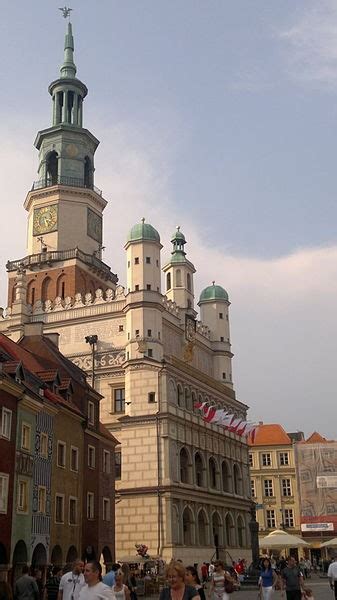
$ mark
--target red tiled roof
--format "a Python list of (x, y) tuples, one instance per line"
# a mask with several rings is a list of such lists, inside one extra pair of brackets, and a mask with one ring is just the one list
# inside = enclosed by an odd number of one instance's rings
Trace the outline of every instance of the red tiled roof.
[(325, 443), (333, 441), (334, 440), (328, 440), (319, 433), (315, 431), (302, 443)]
[(37, 374), (37, 371), (41, 371), (44, 367), (34, 354), (28, 350), (27, 350), (0, 332), (0, 348), (4, 349), (13, 359), (23, 363), (23, 366), (32, 372)]
[(256, 431), (255, 436), (254, 443), (249, 437), (248, 442), (250, 446), (259, 446), (288, 445), (292, 445), (291, 439), (289, 437), (286, 432), (280, 424), (261, 424)]
[(99, 424), (99, 430), (102, 436), (103, 436), (111, 442), (114, 442), (116, 445), (121, 443), (109, 432), (109, 431), (100, 421)]
[(47, 388), (44, 392), (44, 396), (55, 404), (58, 404), (66, 407), (73, 412), (83, 417), (84, 420), (85, 416), (72, 401), (67, 401), (61, 396), (52, 392), (48, 389)]

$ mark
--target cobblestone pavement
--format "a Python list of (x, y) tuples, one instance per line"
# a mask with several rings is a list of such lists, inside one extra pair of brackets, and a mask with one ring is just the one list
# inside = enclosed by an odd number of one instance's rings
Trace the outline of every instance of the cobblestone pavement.
[[(311, 580), (307, 582), (307, 586), (312, 589), (315, 600), (334, 600), (334, 595), (333, 591), (329, 588), (328, 580), (319, 580), (313, 581)], [(260, 600), (257, 590), (242, 590), (231, 595), (231, 600)], [(282, 596), (280, 591), (275, 591), (273, 596), (273, 600), (281, 600)], [(286, 599), (285, 594), (282, 598)]]

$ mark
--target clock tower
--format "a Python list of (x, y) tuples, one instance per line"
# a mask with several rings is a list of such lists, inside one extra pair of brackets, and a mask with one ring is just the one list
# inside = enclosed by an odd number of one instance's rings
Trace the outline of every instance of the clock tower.
[(118, 278), (102, 260), (103, 223), (102, 214), (107, 203), (101, 192), (94, 184), (94, 156), (99, 142), (91, 132), (83, 127), (83, 105), (88, 89), (76, 76), (76, 67), (74, 61), (74, 40), (70, 21), (65, 32), (64, 58), (59, 77), (48, 86), (52, 101), (52, 125), (38, 132), (34, 145), (39, 152), (38, 176), (27, 195), (24, 206), (28, 213), (27, 255), (22, 259), (8, 262), (9, 283), (8, 306), (12, 306), (15, 296), (16, 277), (18, 268), (27, 270), (27, 302), (33, 305), (37, 300), (42, 302), (57, 297), (73, 296), (78, 292), (85, 293), (100, 288), (114, 288)]

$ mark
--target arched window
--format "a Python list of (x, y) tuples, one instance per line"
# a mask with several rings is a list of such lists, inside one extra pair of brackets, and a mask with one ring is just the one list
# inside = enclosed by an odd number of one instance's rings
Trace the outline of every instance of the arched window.
[(207, 521), (205, 513), (203, 510), (200, 510), (198, 514), (197, 529), (198, 536), (199, 540), (199, 546), (203, 546), (207, 545), (208, 541), (207, 530)]
[(187, 287), (188, 291), (191, 291), (191, 277), (190, 273), (187, 273)]
[(234, 538), (234, 523), (232, 515), (229, 513), (227, 513), (225, 521), (225, 526), (226, 536), (227, 546), (234, 546), (235, 543)]
[(204, 483), (204, 475), (203, 462), (200, 453), (197, 452), (195, 455), (195, 461), (194, 459), (195, 465), (195, 481), (197, 486), (199, 487), (203, 487)]
[[(35, 302), (35, 296), (36, 292), (35, 281), (33, 280), (28, 284), (27, 291), (27, 303), (32, 305), (33, 306)], [(15, 300), (15, 286), (13, 289), (14, 293), (14, 297), (13, 300)]]
[(242, 495), (242, 479), (240, 467), (236, 464), (234, 464), (233, 471), (234, 489), (234, 493), (237, 495)]
[(172, 540), (173, 544), (179, 544), (180, 542), (180, 536), (179, 511), (176, 505), (172, 505)]
[(62, 274), (58, 277), (57, 282), (57, 290), (56, 295), (59, 296), (63, 299), (65, 298), (66, 294), (66, 275), (64, 274)]
[(231, 492), (231, 474), (229, 466), (227, 462), (228, 461), (223, 461), (222, 464), (222, 488), (224, 492)]
[(92, 178), (92, 166), (90, 158), (87, 155), (84, 160), (84, 187), (88, 188), (92, 188), (93, 181)]
[(184, 510), (183, 515), (183, 544), (188, 546), (192, 545), (194, 540), (192, 539), (194, 538), (193, 531), (193, 524), (194, 526), (193, 516), (190, 509), (187, 506)]
[(209, 477), (210, 487), (214, 489), (216, 489), (217, 485), (216, 470), (216, 465), (215, 460), (211, 457), (209, 460)]
[(58, 155), (56, 151), (52, 151), (47, 155), (46, 160), (46, 180), (45, 184), (48, 185), (56, 185), (58, 182)]
[(192, 410), (191, 401), (191, 394), (189, 389), (187, 388), (185, 388), (184, 395), (185, 402), (185, 406), (186, 410)]
[(238, 541), (238, 545), (239, 547), (243, 547), (246, 545), (245, 536), (245, 525), (243, 520), (241, 516), (239, 516), (237, 520), (237, 530), (238, 538), (237, 536)]
[(51, 278), (47, 276), (45, 278), (42, 283), (41, 292), (41, 301), (44, 302), (48, 299), (52, 299), (51, 296), (51, 288), (52, 282)]
[(183, 483), (189, 483), (189, 459), (188, 454), (185, 448), (182, 448), (180, 452), (180, 481)]
[(169, 273), (171, 272), (167, 273), (166, 278), (166, 287), (167, 291), (171, 289), (171, 273)]
[(181, 385), (179, 384), (178, 383), (177, 390), (177, 403), (179, 407), (183, 407), (183, 390)]
[(222, 544), (222, 524), (221, 519), (218, 512), (214, 512), (212, 516), (212, 527), (213, 543), (214, 545), (216, 550), (216, 554), (218, 553), (218, 549)]
[(176, 287), (180, 287), (182, 286), (181, 269), (177, 269), (176, 274)]

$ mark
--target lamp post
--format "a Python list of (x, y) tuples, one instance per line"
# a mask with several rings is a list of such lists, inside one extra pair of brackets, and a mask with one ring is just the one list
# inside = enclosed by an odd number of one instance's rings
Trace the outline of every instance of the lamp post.
[(95, 385), (95, 354), (97, 347), (98, 337), (96, 334), (92, 335), (85, 336), (85, 342), (89, 344), (91, 348), (92, 354), (92, 379), (91, 384), (94, 389)]

